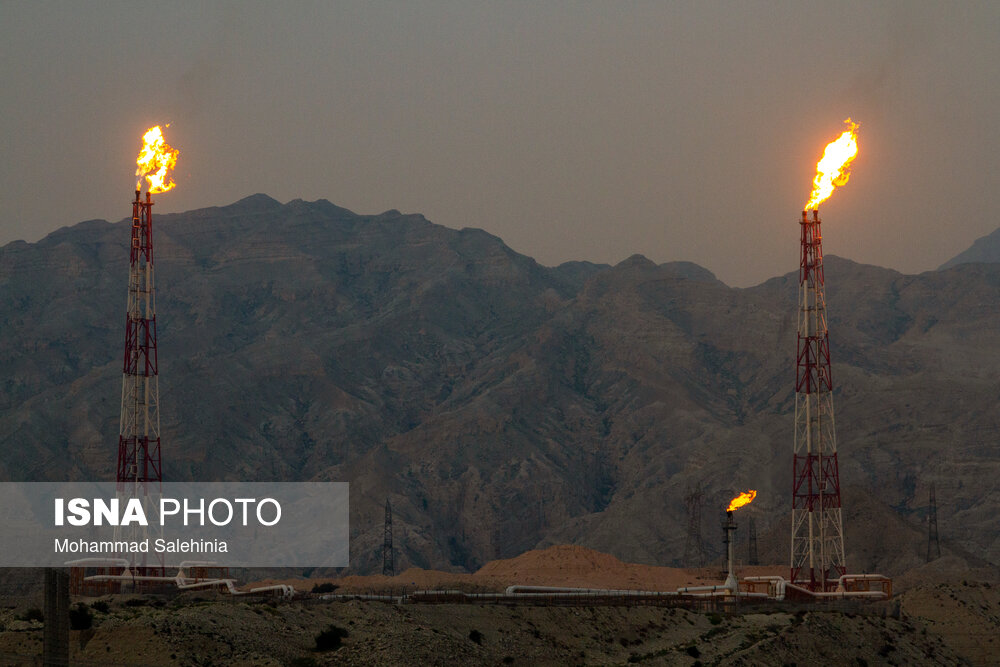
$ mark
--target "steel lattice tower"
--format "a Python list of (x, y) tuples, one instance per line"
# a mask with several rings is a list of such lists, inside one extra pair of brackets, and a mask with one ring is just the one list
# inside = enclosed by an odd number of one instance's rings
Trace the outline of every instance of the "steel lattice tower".
[(393, 552), (392, 529), (392, 515), (390, 501), (387, 498), (385, 508), (384, 534), (383, 553), (383, 565), (382, 574), (388, 576), (394, 576), (394, 563)]
[[(162, 479), (161, 464), (156, 321), (151, 207), (153, 203), (148, 192), (143, 202), (137, 188), (133, 208), (130, 250), (130, 263), (125, 331), (119, 441), (116, 479), (119, 499), (123, 507), (132, 497), (141, 499), (145, 513), (153, 525), (159, 524), (159, 499)], [(115, 529), (115, 540), (142, 540), (148, 538), (146, 527), (130, 526)], [(153, 555), (159, 562), (152, 566), (162, 570), (164, 557)], [(132, 564), (144, 568), (149, 567), (144, 554), (142, 562)]]
[(810, 220), (806, 211), (802, 211), (798, 309), (798, 331), (792, 495), (792, 514), (790, 579), (813, 590), (824, 591), (833, 580), (846, 572), (839, 477), (833, 405), (833, 392), (827, 322), (821, 227), (818, 211), (814, 209)]
[(754, 566), (760, 565), (757, 536), (757, 532), (754, 518), (751, 515), (747, 520), (748, 535), (747, 552), (747, 564)]
[(929, 562), (941, 557), (941, 552), (938, 532), (937, 509), (935, 485), (932, 481), (930, 486), (929, 497), (928, 526), (928, 540), (926, 561)]
[(701, 536), (701, 510), (703, 502), (703, 494), (700, 484), (693, 488), (684, 499), (687, 511), (687, 525), (685, 551), (682, 564), (687, 567), (703, 565), (706, 557), (704, 543)]

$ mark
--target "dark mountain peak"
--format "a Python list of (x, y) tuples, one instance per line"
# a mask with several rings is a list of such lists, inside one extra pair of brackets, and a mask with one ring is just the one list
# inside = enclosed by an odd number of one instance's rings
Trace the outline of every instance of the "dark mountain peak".
[(560, 264), (551, 270), (554, 276), (563, 284), (570, 288), (574, 293), (579, 291), (586, 282), (593, 276), (610, 270), (612, 267), (606, 264), (597, 264), (586, 261), (571, 261)]
[(612, 267), (602, 270), (596, 265), (585, 271), (571, 271), (564, 274), (584, 282), (581, 293), (588, 299), (602, 299), (611, 294), (638, 289), (641, 285), (652, 282), (680, 283), (689, 281), (722, 283), (716, 280), (713, 274), (695, 264), (688, 262), (674, 262), (658, 265), (641, 254), (635, 254)]
[(692, 262), (682, 261), (669, 262), (658, 265), (648, 258), (641, 254), (634, 254), (613, 267), (612, 272), (616, 274), (634, 275), (639, 274), (654, 274), (659, 278), (669, 277), (684, 280), (689, 280), (703, 282), (719, 282), (712, 272)]
[(488, 239), (492, 241), (501, 241), (500, 238), (480, 228), (474, 227), (464, 227), (458, 230), (459, 234), (465, 236), (472, 238), (477, 238)]
[(608, 264), (600, 264), (582, 260), (574, 260), (565, 262), (556, 266), (556, 270), (564, 271), (568, 273), (579, 272), (599, 272), (613, 268)]
[[(848, 285), (856, 285), (858, 290), (864, 290), (866, 285), (877, 283), (887, 285), (904, 275), (895, 270), (875, 265), (859, 263), (833, 254), (826, 254), (824, 258), (824, 270), (829, 289), (832, 281), (832, 289), (839, 289)], [(773, 291), (786, 291), (789, 285), (798, 284), (799, 278), (799, 273), (797, 268), (784, 274), (769, 279), (757, 285), (746, 289), (752, 290)]]
[(363, 217), (348, 209), (337, 206), (325, 199), (321, 199), (314, 201), (308, 201), (300, 198), (296, 198), (284, 204), (272, 209), (266, 209), (264, 213), (272, 213), (289, 218), (332, 221), (360, 221)]
[(253, 211), (253, 212), (270, 210), (274, 210), (283, 207), (280, 202), (263, 193), (257, 193), (252, 195), (245, 197), (229, 205), (221, 208), (226, 211), (233, 212)]
[(876, 265), (861, 263), (832, 254), (824, 255), (824, 267), (828, 276), (831, 269), (837, 274), (848, 274), (864, 279), (868, 279), (877, 275), (880, 279), (891, 280), (902, 276), (902, 274), (896, 270)]
[(615, 265), (613, 269), (620, 270), (647, 270), (654, 269), (658, 266), (642, 254), (636, 253)]
[(991, 233), (978, 239), (966, 250), (960, 253), (940, 266), (938, 270), (950, 268), (960, 264), (975, 263), (1000, 263), (1000, 227)]
[(43, 247), (68, 242), (74, 243), (79, 241), (83, 242), (110, 227), (113, 224), (103, 219), (91, 219), (69, 226), (62, 227), (52, 232), (39, 241), (37, 244)]
[(343, 217), (355, 217), (357, 214), (350, 210), (336, 205), (325, 199), (319, 199), (312, 203), (317, 207), (317, 209), (326, 213), (332, 216)]
[(241, 199), (228, 205), (207, 207), (169, 214), (158, 214), (154, 209), (154, 218), (161, 222), (200, 222), (231, 218), (250, 218), (265, 215), (272, 215), (286, 206), (265, 194), (258, 193)]
[(684, 261), (674, 261), (659, 265), (659, 268), (666, 270), (676, 275), (682, 279), (703, 282), (719, 282), (714, 273), (703, 267), (692, 262)]

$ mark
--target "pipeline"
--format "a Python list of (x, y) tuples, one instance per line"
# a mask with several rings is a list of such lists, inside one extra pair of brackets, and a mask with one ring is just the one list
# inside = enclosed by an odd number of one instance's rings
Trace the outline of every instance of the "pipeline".
[(112, 581), (129, 582), (142, 581), (171, 582), (180, 590), (186, 590), (224, 586), (228, 593), (235, 596), (253, 594), (274, 593), (285, 599), (291, 599), (296, 592), (291, 585), (280, 584), (258, 587), (243, 592), (235, 586), (235, 579), (221, 578), (199, 580), (186, 576), (184, 568), (195, 567), (210, 567), (219, 565), (212, 561), (182, 561), (177, 567), (177, 574), (173, 576), (135, 575), (130, 572), (131, 563), (127, 559), (111, 558), (86, 558), (66, 562), (69, 567), (105, 566), (122, 567), (123, 573), (116, 575), (92, 575), (84, 578), (84, 581)]
[(802, 595), (818, 599), (849, 599), (853, 598), (878, 599), (889, 599), (890, 593), (883, 591), (848, 591), (846, 584), (851, 581), (889, 581), (887, 577), (877, 574), (844, 574), (838, 580), (838, 587), (836, 591), (813, 591), (788, 581), (780, 576), (748, 576), (743, 579), (749, 582), (766, 582), (772, 585), (774, 590), (773, 599), (780, 601), (785, 599), (787, 590), (791, 589)]
[(291, 599), (295, 593), (294, 589), (291, 585), (279, 584), (259, 587), (243, 591), (236, 588), (234, 579), (209, 579), (198, 581), (189, 577), (177, 576), (160, 576), (121, 574), (119, 575), (93, 575), (86, 577), (84, 581), (119, 581), (123, 582), (144, 581), (170, 582), (175, 584), (179, 590), (187, 590), (199, 588), (209, 588), (219, 586), (224, 586), (229, 594), (236, 596), (274, 592), (284, 599)]
[(651, 595), (655, 596), (668, 595), (676, 595), (676, 592), (641, 591), (622, 589), (603, 589), (545, 586), (512, 585), (505, 589), (504, 594), (509, 595), (525, 594), (529, 595), (538, 594), (590, 594), (613, 595)]

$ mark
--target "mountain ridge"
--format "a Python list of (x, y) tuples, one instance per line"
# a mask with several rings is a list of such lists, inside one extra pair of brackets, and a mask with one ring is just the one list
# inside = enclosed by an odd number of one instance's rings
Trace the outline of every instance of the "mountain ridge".
[(962, 264), (973, 263), (995, 263), (1000, 262), (1000, 228), (988, 234), (975, 240), (970, 247), (939, 266), (938, 270), (945, 270)]
[[(325, 201), (278, 203), (262, 194), (226, 206), (155, 217), (165, 477), (177, 479), (344, 480), (352, 482), (352, 571), (378, 568), (385, 498), (393, 503), (401, 565), (472, 570), (483, 563), (552, 543), (571, 542), (636, 562), (679, 565), (685, 541), (684, 495), (700, 483), (709, 507), (722, 506), (736, 489), (760, 488), (753, 508), (767, 548), (784, 553), (791, 439), (797, 275), (794, 271), (749, 288), (731, 288), (697, 265), (632, 256), (613, 266), (577, 262), (546, 268), (483, 230), (445, 228), (415, 214), (358, 215)], [(846, 505), (849, 560), (901, 572), (922, 560), (920, 528), (879, 536), (884, 525), (922, 522), (928, 484), (936, 479), (943, 538), (990, 561), (1000, 558), (989, 493), (998, 467), (989, 436), (998, 426), (991, 402), (1000, 368), (995, 332), (1000, 266), (972, 265), (913, 276), (828, 255), (826, 268), (842, 480), (874, 498), (861, 513)], [(121, 223), (90, 222), (56, 231), (38, 243), (0, 247), (0, 366), (6, 370), (0, 395), (0, 476), (6, 479), (108, 478), (112, 474), (120, 382), (121, 311), (125, 294), (127, 231)], [(714, 545), (712, 521), (706, 510), (705, 540)], [(887, 544), (885, 552), (869, 553), (868, 543)]]

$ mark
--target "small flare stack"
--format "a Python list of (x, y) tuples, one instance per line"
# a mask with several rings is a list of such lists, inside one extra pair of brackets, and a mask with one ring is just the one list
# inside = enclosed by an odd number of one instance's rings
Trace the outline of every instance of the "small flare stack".
[(727, 518), (724, 528), (727, 551), (727, 576), (724, 586), (734, 594), (739, 591), (739, 584), (735, 572), (735, 532), (737, 527), (734, 518), (735, 511), (753, 501), (757, 494), (757, 490), (749, 490), (740, 494), (731, 500), (726, 510)]

